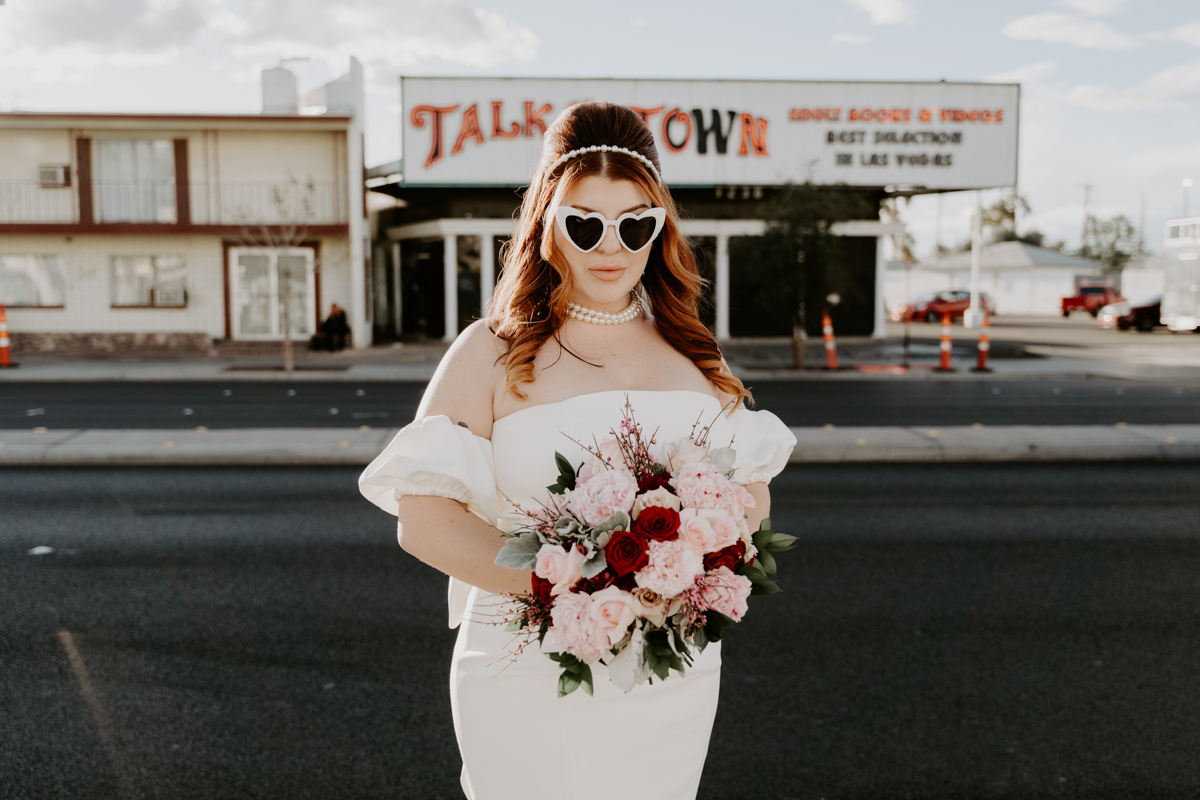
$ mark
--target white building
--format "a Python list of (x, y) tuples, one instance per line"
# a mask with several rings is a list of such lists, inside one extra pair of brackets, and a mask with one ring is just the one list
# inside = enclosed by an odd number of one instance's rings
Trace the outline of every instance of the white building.
[(287, 300), (293, 337), (306, 340), (333, 302), (346, 308), (356, 347), (370, 344), (364, 246), (363, 162), (361, 144), (362, 71), (353, 59), (349, 74), (299, 100), (294, 76), (285, 70), (268, 70), (263, 74), (264, 112), (259, 115), (0, 113), (0, 302), (7, 306), (9, 325), (18, 349), (90, 348), (109, 350), (139, 345), (207, 350), (215, 340), (278, 340), (283, 338), (284, 305)]
[[(1061, 313), (1061, 299), (1075, 294), (1079, 279), (1101, 277), (1104, 264), (1022, 242), (1008, 241), (984, 246), (980, 252), (980, 291), (992, 298), (997, 315), (1056, 315)], [(967, 251), (914, 265), (906, 277), (903, 263), (889, 262), (885, 293), (889, 308), (900, 306), (927, 292), (970, 289), (971, 253)]]

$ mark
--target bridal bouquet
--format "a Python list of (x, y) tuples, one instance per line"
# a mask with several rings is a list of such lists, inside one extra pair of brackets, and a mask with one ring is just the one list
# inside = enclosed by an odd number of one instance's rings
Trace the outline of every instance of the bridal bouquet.
[(608, 665), (611, 682), (626, 693), (645, 681), (665, 680), (672, 669), (682, 674), (709, 642), (721, 640), (722, 630), (745, 617), (748, 596), (781, 591), (771, 578), (777, 570), (772, 553), (793, 549), (796, 538), (772, 531), (769, 518), (752, 534), (744, 511), (756, 504), (747, 489), (731, 481), (737, 454), (732, 448), (708, 446), (709, 428), (696, 423), (687, 439), (663, 444), (658, 458), (651, 448), (658, 444), (653, 436), (646, 441), (627, 398), (619, 428), (610, 438), (585, 448), (592, 458), (575, 468), (560, 453), (554, 453), (560, 474), (545, 503), (539, 509), (523, 509), (528, 524), (512, 533), (495, 560), (498, 565), (533, 570), (530, 595), (513, 595), (514, 609), (507, 628), (524, 636), (517, 652), (536, 639), (544, 653), (562, 667), (557, 693), (562, 697), (582, 686), (590, 695), (593, 691), (591, 665), (598, 661)]

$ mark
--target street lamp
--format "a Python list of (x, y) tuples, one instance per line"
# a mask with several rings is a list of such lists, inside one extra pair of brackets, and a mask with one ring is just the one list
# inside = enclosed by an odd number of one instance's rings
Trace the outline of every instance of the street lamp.
[(1182, 180), (1183, 194), (1183, 212), (1182, 216), (1186, 218), (1188, 215), (1189, 188), (1193, 185), (1193, 180), (1190, 178), (1186, 178)]

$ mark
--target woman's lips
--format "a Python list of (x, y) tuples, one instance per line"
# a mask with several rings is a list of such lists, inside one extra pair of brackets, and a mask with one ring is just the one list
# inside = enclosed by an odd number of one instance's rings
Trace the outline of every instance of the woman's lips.
[(619, 279), (625, 271), (625, 267), (616, 267), (602, 266), (602, 267), (589, 268), (589, 272), (601, 280), (606, 281), (614, 281)]

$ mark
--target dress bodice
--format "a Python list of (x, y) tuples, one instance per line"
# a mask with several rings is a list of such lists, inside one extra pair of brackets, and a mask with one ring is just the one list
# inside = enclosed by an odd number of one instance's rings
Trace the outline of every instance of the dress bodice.
[(499, 523), (504, 530), (519, 522), (519, 516), (512, 511), (509, 500), (530, 508), (547, 497), (546, 487), (556, 482), (558, 473), (553, 453), (561, 453), (575, 467), (591, 459), (583, 445), (595, 448), (598, 443), (613, 436), (612, 431), (618, 429), (627, 397), (645, 437), (654, 437), (653, 454), (658, 455), (664, 442), (676, 441), (690, 434), (694, 424), (713, 427), (708, 439), (717, 446), (727, 446), (732, 438), (730, 427), (717, 398), (695, 391), (642, 391), (604, 391), (581, 395), (562, 401), (523, 408), (494, 422), (491, 439), (499, 504)]

